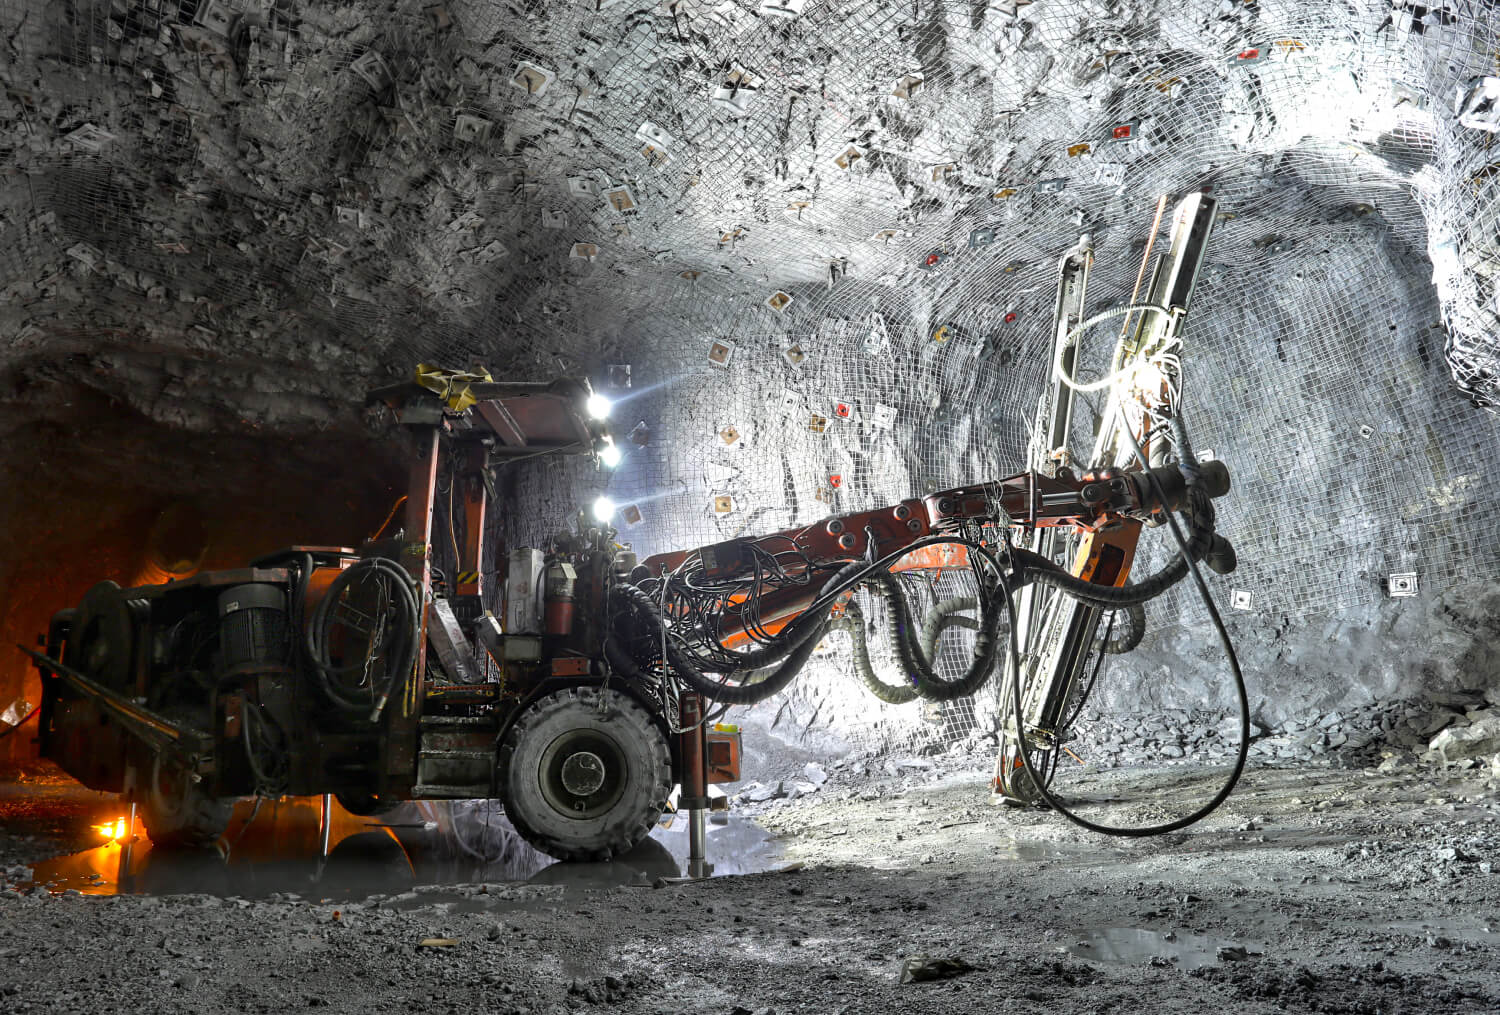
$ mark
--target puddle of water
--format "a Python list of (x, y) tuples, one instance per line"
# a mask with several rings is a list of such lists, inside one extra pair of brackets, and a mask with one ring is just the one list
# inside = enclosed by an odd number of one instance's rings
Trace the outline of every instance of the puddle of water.
[[(726, 825), (708, 824), (706, 853), (716, 875), (739, 875), (765, 872), (778, 866), (782, 859), (782, 845), (767, 831), (746, 818), (730, 812)], [(689, 842), (689, 821), (685, 814), (678, 816), (669, 829), (657, 829), (651, 837), (666, 848), (676, 863), (685, 870), (688, 862)]]
[(1013, 836), (1002, 836), (995, 841), (994, 848), (998, 855), (1016, 860), (1035, 861), (1067, 860), (1075, 862), (1111, 863), (1126, 855), (1122, 850), (1072, 843), (1063, 843), (1044, 840), (1017, 839)]
[(1102, 962), (1137, 965), (1153, 961), (1168, 962), (1180, 969), (1191, 970), (1218, 964), (1220, 948), (1244, 948), (1250, 953), (1260, 952), (1260, 946), (1251, 943), (1176, 932), (1170, 942), (1163, 933), (1135, 928), (1105, 928), (1089, 932), (1067, 948), (1075, 956)]
[(1494, 925), (1471, 923), (1411, 920), (1361, 925), (1360, 929), (1367, 930), (1377, 928), (1388, 930), (1392, 932), (1435, 939), (1445, 938), (1452, 942), (1471, 944), (1500, 944), (1500, 934)]
[[(578, 888), (653, 885), (658, 878), (681, 876), (686, 867), (688, 848), (687, 820), (679, 817), (668, 830), (659, 828), (627, 854), (609, 863), (560, 863), (528, 846), (504, 818), (500, 804), (486, 801), (420, 802), (406, 803), (378, 819), (354, 816), (334, 803), (327, 858), (320, 857), (320, 799), (294, 798), (266, 804), (251, 822), (252, 802), (240, 801), (226, 833), (214, 850), (155, 849), (137, 823), (135, 835), (92, 849), (34, 864), (32, 883), (58, 893), (71, 889), (87, 895), (196, 893), (251, 898), (286, 892), (306, 898), (353, 898), (405, 892), (415, 885), (501, 884), (522, 882)], [(708, 854), (717, 874), (740, 874), (773, 869), (782, 853), (766, 831), (735, 814), (726, 825), (709, 825)]]

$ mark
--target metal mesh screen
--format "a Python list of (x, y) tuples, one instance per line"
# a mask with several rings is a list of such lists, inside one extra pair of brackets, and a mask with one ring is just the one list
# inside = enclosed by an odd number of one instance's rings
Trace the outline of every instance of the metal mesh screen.
[[(1500, 483), (1490, 457), (1500, 362), (1500, 112), (1500, 9), (1476, 2), (1027, 2), (898, 4), (773, 0), (497, 4), (478, 0), (324, 4), (287, 0), (0, 0), (0, 357), (42, 372), (82, 351), (101, 375), (126, 379), (150, 355), (229, 365), (312, 391), (347, 391), (426, 359), (529, 377), (631, 364), (631, 388), (614, 391), (627, 460), (611, 477), (540, 464), (518, 466), (509, 481), (528, 509), (505, 520), (512, 540), (537, 539), (600, 489), (622, 504), (621, 531), (643, 554), (765, 531), (1016, 470), (1043, 378), (1057, 256), (1089, 231), (1100, 254), (1091, 300), (1102, 309), (1129, 295), (1155, 194), (1210, 187), (1222, 211), (1187, 336), (1188, 415), (1197, 443), (1231, 464), (1237, 490), (1220, 511), (1243, 562), (1233, 582), (1254, 608), (1304, 616), (1379, 596), (1390, 572), (1418, 571), (1429, 589), (1494, 572), (1500, 550), (1465, 538)], [(1154, 605), (1159, 623), (1201, 622), (1189, 596)], [(171, 413), (173, 387), (149, 404)]]

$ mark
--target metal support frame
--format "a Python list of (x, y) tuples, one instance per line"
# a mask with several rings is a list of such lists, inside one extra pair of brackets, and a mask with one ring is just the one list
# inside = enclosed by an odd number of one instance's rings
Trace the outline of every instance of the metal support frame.
[(386, 709), (386, 764), (381, 794), (396, 798), (407, 797), (416, 781), (416, 754), (420, 721), (424, 700), (422, 684), (426, 670), (427, 638), (432, 587), (432, 553), (431, 542), (440, 450), (438, 427), (431, 427), (417, 431), (419, 451), (411, 466), (405, 516), (405, 544), (402, 550), (402, 564), (418, 585), (419, 615), (418, 645), (413, 670), (406, 677), (400, 695), (400, 707)]
[[(1043, 646), (1064, 647), (1092, 639), (1099, 611), (1078, 609), (1082, 604), (1045, 587), (1030, 583), (1018, 593), (1017, 615), (1024, 714), (1032, 721), (1056, 709), (1036, 698), (1054, 698), (1057, 694), (1035, 695), (1040, 682), (1050, 689), (1064, 683), (1070, 691), (1072, 680), (1061, 680), (1058, 671), (1074, 665), (1076, 652), (1045, 652)], [(1054, 316), (1054, 344), (1050, 360), (1070, 373), (1076, 368), (1079, 340), (1070, 333), (1086, 316), (1088, 279), (1093, 260), (1092, 240), (1084, 235), (1076, 247), (1060, 258), (1058, 290)], [(1069, 447), (1076, 393), (1055, 375), (1039, 402), (1026, 465), (1035, 473), (1056, 478), (1059, 468), (1072, 465)], [(1007, 658), (999, 698), (1002, 735), (992, 787), (995, 793), (1009, 798), (1024, 799), (1022, 788), (1014, 784), (1013, 775), (1024, 771), (1018, 755), (1018, 741), (1010, 725), (1014, 710), (1011, 699), (1013, 661)], [(1055, 528), (1033, 528), (1025, 548), (1054, 561), (1068, 540)], [(1042, 683), (1035, 679), (1041, 671), (1052, 674)]]
[[(1103, 611), (1052, 588), (1032, 586), (1023, 590), (1019, 602), (1021, 658), (1022, 716), (1032, 748), (1052, 752), (1059, 748), (1068, 707), (1090, 656)], [(1132, 363), (1166, 352), (1175, 353), (1214, 221), (1216, 202), (1205, 194), (1191, 194), (1175, 208), (1169, 246), (1155, 266), (1145, 302), (1166, 311), (1144, 311), (1132, 322), (1128, 316), (1112, 360), (1111, 372), (1118, 374)], [(1083, 534), (1070, 569), (1075, 576), (1105, 586), (1122, 587), (1127, 581), (1142, 526), (1139, 521), (1121, 521)], [(1060, 261), (1052, 362), (1071, 372), (1077, 356), (1077, 338), (1067, 338), (1086, 313), (1085, 292), (1092, 249), (1086, 237)], [(1030, 465), (1043, 470), (1067, 449), (1075, 393), (1055, 377), (1039, 404)], [(1036, 796), (1020, 758), (1008, 662), (1001, 694), (1001, 742), (992, 786), (997, 799), (1026, 803)], [(1125, 400), (1149, 393), (1122, 390), (1118, 384), (1110, 392), (1102, 418), (1098, 421), (1091, 465), (1135, 469), (1139, 466), (1123, 430), (1130, 424), (1124, 409)], [(1154, 467), (1164, 462), (1165, 442), (1153, 439), (1148, 418), (1136, 438)], [(1051, 530), (1036, 529), (1029, 548), (1050, 558), (1057, 552), (1058, 540)], [(1160, 415), (1174, 413), (1163, 376), (1160, 391), (1148, 395), (1161, 401)]]
[(477, 442), (465, 449), (462, 475), (453, 477), (462, 496), (462, 514), (464, 525), (464, 537), (460, 545), (460, 559), (456, 562), (457, 574), (454, 584), (456, 597), (480, 597), (483, 593), (483, 543), (487, 503), (487, 490), (484, 473), (487, 466), (487, 449)]

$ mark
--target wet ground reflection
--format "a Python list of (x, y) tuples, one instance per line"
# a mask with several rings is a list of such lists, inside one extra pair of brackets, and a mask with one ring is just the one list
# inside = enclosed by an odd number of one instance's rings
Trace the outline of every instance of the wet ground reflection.
[[(528, 846), (504, 818), (500, 804), (487, 801), (428, 801), (405, 803), (376, 819), (354, 816), (333, 803), (328, 855), (321, 856), (320, 799), (315, 797), (266, 802), (252, 819), (253, 803), (242, 800), (216, 850), (154, 849), (137, 822), (134, 836), (33, 865), (33, 883), (55, 892), (75, 891), (88, 895), (197, 893), (252, 898), (287, 892), (306, 898), (353, 898), (404, 891), (415, 885), (521, 882), (581, 887), (654, 884), (658, 878), (680, 877), (687, 867), (687, 820), (678, 818), (669, 828), (660, 828), (626, 855), (608, 863), (562, 864)], [(781, 853), (766, 831), (732, 814), (727, 824), (709, 826), (708, 853), (719, 875), (771, 870)]]
[(1135, 928), (1104, 928), (1089, 932), (1067, 949), (1074, 955), (1103, 962), (1126, 964), (1172, 965), (1183, 970), (1193, 970), (1227, 961), (1241, 960), (1261, 953), (1263, 947), (1257, 942), (1242, 942), (1181, 932), (1160, 932)]

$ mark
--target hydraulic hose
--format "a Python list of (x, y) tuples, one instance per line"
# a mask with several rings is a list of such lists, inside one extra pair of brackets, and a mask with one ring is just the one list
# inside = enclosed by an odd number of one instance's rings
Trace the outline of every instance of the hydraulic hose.
[(1123, 634), (1111, 637), (1113, 618), (1111, 618), (1111, 627), (1107, 630), (1101, 649), (1102, 653), (1121, 655), (1133, 651), (1143, 640), (1146, 628), (1146, 616), (1143, 604), (1131, 604), (1123, 609), (1129, 620), (1128, 628)]
[[(369, 722), (376, 721), (397, 681), (414, 667), (419, 639), (420, 613), (412, 580), (405, 570), (392, 560), (380, 557), (370, 557), (356, 562), (336, 576), (310, 618), (305, 630), (305, 647), (323, 693), (337, 707), (346, 712), (369, 711)], [(364, 659), (345, 666), (336, 666), (330, 658), (329, 641), (334, 606), (352, 583), (372, 575), (384, 577), (398, 606), (395, 622), (400, 627), (385, 644), (388, 669), (384, 688), (377, 693), (373, 684), (363, 696), (350, 695), (335, 679), (365, 669)]]
[[(887, 570), (894, 560), (926, 544), (953, 543), (979, 547), (970, 541), (951, 535), (936, 535), (909, 545), (879, 560), (850, 562), (825, 584), (808, 608), (765, 648), (737, 656), (734, 670), (718, 680), (708, 674), (722, 671), (723, 663), (690, 653), (669, 636), (663, 638), (666, 661), (687, 685), (707, 698), (727, 704), (754, 704), (779, 692), (798, 674), (824, 635), (835, 626), (828, 618), (839, 595), (863, 583), (876, 582), (892, 597), (890, 632), (910, 687), (886, 684), (874, 674), (864, 636), (862, 612), (855, 605), (849, 628), (855, 630), (856, 669), (879, 700), (900, 704), (918, 697), (935, 701), (949, 701), (975, 693), (990, 676), (999, 653), (998, 630), (1001, 614), (993, 604), (966, 599), (944, 606), (947, 612), (931, 613), (920, 637), (897, 579)], [(923, 649), (923, 638), (935, 643), (942, 630), (958, 622), (947, 618), (949, 613), (979, 605), (978, 634), (971, 663), (963, 677), (950, 681), (935, 675)], [(634, 585), (618, 585), (612, 592), (623, 608), (640, 617), (655, 637), (663, 637), (664, 626), (657, 603), (645, 591)], [(606, 659), (628, 677), (640, 674), (640, 668), (623, 644), (612, 634), (605, 642)], [(766, 661), (782, 663), (767, 674)], [(996, 566), (996, 580), (1004, 580)]]
[(1214, 511), (1210, 499), (1190, 487), (1191, 506), (1187, 515), (1192, 538), (1183, 543), (1183, 553), (1155, 574), (1136, 584), (1120, 587), (1098, 585), (1072, 575), (1044, 557), (1019, 547), (1013, 547), (1010, 552), (1017, 570), (1024, 573), (1023, 581), (1034, 581), (1052, 586), (1075, 598), (1099, 607), (1113, 609), (1142, 604), (1163, 594), (1189, 573), (1190, 563), (1200, 560), (1207, 554), (1214, 537)]
[(303, 553), (298, 556), (300, 576), (294, 590), (289, 634), (293, 651), (292, 658), (305, 653), (306, 639), (297, 637), (296, 632), (306, 630), (306, 620), (304, 616), (306, 596), (315, 567), (315, 561), (311, 553)]
[[(970, 664), (963, 676), (951, 681), (943, 679), (935, 673), (918, 640), (904, 595), (897, 588), (892, 596), (890, 632), (907, 679), (919, 697), (931, 701), (950, 701), (973, 694), (984, 684), (991, 674), (999, 654), (998, 629), (1001, 612), (992, 605), (982, 600), (976, 601), (980, 611), (977, 635)], [(887, 573), (881, 579), (893, 584), (897, 580)], [(950, 541), (971, 545), (966, 540), (954, 539)]]
[[(784, 659), (807, 639), (815, 635), (821, 637), (820, 624), (810, 622), (816, 615), (811, 608), (786, 625), (778, 637), (759, 648), (735, 656), (735, 666), (737, 670), (759, 670), (764, 669)], [(685, 658), (691, 660), (698, 670), (712, 672), (721, 662), (682, 650)], [(652, 616), (657, 616), (656, 604), (647, 597), (653, 612)], [(633, 586), (621, 586), (622, 589), (631, 589), (641, 592)], [(863, 567), (862, 563), (850, 566)]]
[[(888, 683), (877, 675), (870, 658), (867, 638), (865, 634), (863, 611), (855, 599), (846, 604), (844, 616), (832, 622), (828, 630), (847, 630), (851, 633), (856, 671), (869, 691), (880, 701), (890, 704), (907, 704), (919, 696), (914, 686)], [(921, 641), (924, 660), (930, 661), (935, 658), (937, 644), (942, 633), (953, 627), (978, 630), (979, 621), (960, 612), (977, 608), (977, 600), (972, 597), (960, 597), (941, 602), (928, 609), (922, 630)]]
[(916, 691), (908, 686), (886, 683), (875, 672), (870, 658), (867, 639), (864, 627), (864, 614), (856, 599), (851, 599), (845, 606), (844, 616), (832, 622), (829, 630), (849, 630), (852, 639), (855, 668), (866, 687), (874, 697), (887, 704), (904, 704), (916, 699)]
[(976, 597), (954, 597), (938, 602), (927, 610), (923, 625), (921, 639), (925, 658), (930, 662), (935, 661), (938, 643), (942, 633), (953, 627), (974, 630), (979, 629), (979, 620), (964, 615), (965, 611), (976, 610), (980, 604)]
[[(764, 676), (764, 667), (747, 672), (743, 669), (735, 670), (750, 679), (734, 684), (709, 677), (699, 666), (697, 660), (681, 649), (669, 635), (664, 642), (667, 661), (677, 675), (695, 691), (712, 700), (733, 705), (753, 704), (765, 700), (784, 689), (801, 670), (817, 646), (827, 626), (825, 611), (823, 620), (798, 635), (799, 639), (774, 670)], [(632, 585), (619, 585), (614, 593), (623, 599), (623, 605), (644, 619), (655, 634), (660, 634), (663, 626), (655, 602), (643, 591)], [(614, 645), (610, 660), (628, 655), (620, 646)], [(612, 652), (607, 642), (605, 651)]]

